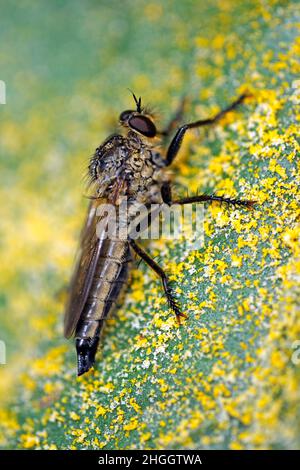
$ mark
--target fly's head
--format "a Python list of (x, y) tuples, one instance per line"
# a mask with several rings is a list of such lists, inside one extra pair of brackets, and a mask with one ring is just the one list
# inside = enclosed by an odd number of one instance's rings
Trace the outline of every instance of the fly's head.
[(119, 189), (124, 186), (130, 195), (134, 193), (138, 191), (146, 190), (151, 183), (153, 174), (158, 165), (154, 160), (154, 156), (159, 155), (158, 152), (154, 153), (148, 151), (149, 142), (145, 143), (144, 138), (149, 140), (155, 138), (157, 134), (156, 128), (152, 118), (148, 111), (141, 106), (141, 98), (137, 99), (133, 93), (136, 106), (136, 110), (126, 110), (121, 113), (119, 119), (122, 126), (128, 130), (127, 139), (121, 135), (113, 135), (103, 144), (97, 149), (89, 164), (89, 182), (95, 184), (98, 196), (108, 195), (116, 185), (122, 184)]
[(151, 139), (155, 137), (157, 133), (156, 127), (151, 117), (141, 105), (141, 96), (138, 100), (133, 92), (132, 94), (136, 105), (136, 110), (127, 110), (123, 111), (120, 115), (119, 120), (122, 126), (136, 133), (141, 136)]

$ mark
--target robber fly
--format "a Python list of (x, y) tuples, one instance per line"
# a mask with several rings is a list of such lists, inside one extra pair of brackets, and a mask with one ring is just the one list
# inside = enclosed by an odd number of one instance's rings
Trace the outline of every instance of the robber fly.
[[(181, 103), (175, 115), (164, 130), (159, 131), (150, 112), (142, 106), (141, 101), (132, 92), (136, 109), (123, 111), (120, 115), (119, 120), (124, 132), (112, 135), (97, 148), (89, 163), (88, 174), (94, 191), (81, 237), (81, 244), (69, 292), (69, 296), (65, 314), (64, 333), (67, 338), (75, 335), (78, 366), (78, 375), (82, 375), (90, 369), (94, 363), (101, 330), (105, 320), (115, 304), (127, 279), (129, 264), (134, 253), (148, 264), (160, 278), (169, 305), (179, 321), (181, 316), (185, 316), (176, 300), (167, 275), (163, 269), (129, 234), (127, 238), (105, 238), (97, 235), (97, 224), (101, 218), (101, 205), (104, 201), (119, 207), (124, 196), (131, 203), (137, 200), (143, 203), (176, 204), (182, 205), (210, 201), (219, 201), (235, 206), (253, 207), (254, 201), (250, 201), (205, 194), (173, 200), (171, 192), (170, 182), (164, 169), (171, 164), (179, 151), (185, 134), (188, 130), (216, 123), (226, 114), (239, 106), (247, 98), (244, 93), (230, 105), (211, 118), (197, 121), (179, 126), (184, 110), (184, 99)], [(159, 153), (157, 145), (158, 137), (164, 143), (174, 130), (174, 135), (165, 151)]]

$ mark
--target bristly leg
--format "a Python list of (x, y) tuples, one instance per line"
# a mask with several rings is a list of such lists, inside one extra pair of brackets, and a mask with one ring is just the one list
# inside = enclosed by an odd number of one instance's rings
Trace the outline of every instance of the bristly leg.
[(249, 209), (253, 209), (254, 205), (258, 203), (254, 199), (253, 201), (249, 200), (239, 199), (221, 196), (204, 194), (202, 195), (198, 195), (183, 198), (175, 200), (172, 200), (171, 187), (169, 182), (163, 182), (161, 189), (161, 194), (163, 202), (168, 205), (175, 204), (185, 205), (186, 204), (200, 203), (218, 201), (216, 202), (224, 203), (235, 206), (245, 207)]
[(174, 296), (173, 291), (171, 287), (167, 278), (168, 277), (163, 277), (162, 280), (164, 289), (167, 299), (169, 307), (172, 309), (176, 316), (176, 318), (180, 325), (180, 318), (187, 318), (187, 315), (182, 312), (181, 313), (180, 307), (178, 302)]
[(186, 318), (187, 316), (181, 311), (178, 303), (175, 297), (167, 276), (163, 269), (138, 245), (137, 245), (135, 241), (131, 239), (130, 244), (134, 251), (139, 255), (141, 259), (145, 261), (147, 265), (153, 269), (155, 273), (159, 275), (162, 281), (163, 286), (167, 299), (169, 306), (174, 312), (179, 323), (181, 317)]
[(218, 113), (212, 118), (201, 120), (186, 124), (179, 127), (169, 146), (167, 151), (166, 158), (167, 165), (170, 165), (178, 153), (180, 149), (184, 136), (187, 130), (217, 123), (224, 116), (231, 111), (235, 110), (249, 95), (246, 92), (237, 99), (232, 103), (224, 109)]
[(187, 204), (203, 202), (211, 202), (215, 201), (228, 204), (226, 205), (240, 206), (245, 207), (252, 210), (257, 201), (246, 200), (220, 196), (214, 195), (198, 195), (196, 196), (188, 197), (177, 200), (172, 201), (172, 204), (178, 204), (182, 205)]

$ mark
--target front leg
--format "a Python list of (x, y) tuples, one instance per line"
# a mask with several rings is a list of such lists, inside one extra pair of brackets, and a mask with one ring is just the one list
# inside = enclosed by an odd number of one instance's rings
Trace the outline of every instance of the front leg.
[(175, 204), (184, 205), (188, 204), (197, 203), (211, 202), (215, 201), (228, 204), (228, 205), (239, 206), (243, 206), (249, 209), (253, 209), (253, 207), (257, 202), (255, 201), (240, 199), (214, 195), (199, 195), (172, 200), (171, 189), (169, 182), (164, 182), (161, 188), (162, 199), (164, 203), (170, 205)]
[(180, 322), (180, 317), (186, 317), (186, 315), (181, 312), (177, 301), (175, 298), (167, 276), (163, 269), (142, 249), (132, 238), (130, 244), (134, 251), (139, 255), (141, 259), (145, 261), (149, 267), (154, 270), (155, 273), (161, 278), (164, 290), (170, 307), (174, 312), (178, 321)]
[(220, 120), (224, 116), (229, 112), (237, 108), (248, 96), (246, 93), (244, 93), (230, 105), (221, 111), (212, 118), (201, 120), (196, 121), (192, 123), (186, 124), (180, 127), (177, 131), (168, 148), (166, 156), (166, 165), (170, 165), (178, 153), (179, 151), (185, 134), (188, 129), (191, 129), (214, 124)]

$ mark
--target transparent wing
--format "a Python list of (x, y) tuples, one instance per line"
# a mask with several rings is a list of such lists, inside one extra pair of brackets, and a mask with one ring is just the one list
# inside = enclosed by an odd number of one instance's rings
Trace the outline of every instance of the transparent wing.
[(85, 224), (81, 234), (80, 247), (76, 259), (75, 270), (71, 282), (69, 292), (69, 296), (66, 307), (64, 322), (64, 335), (68, 338), (73, 335), (79, 320), (85, 304), (92, 284), (97, 263), (103, 242), (97, 235), (96, 230), (97, 222), (99, 219), (99, 214), (95, 215), (100, 203), (99, 200), (93, 200), (90, 204)]

